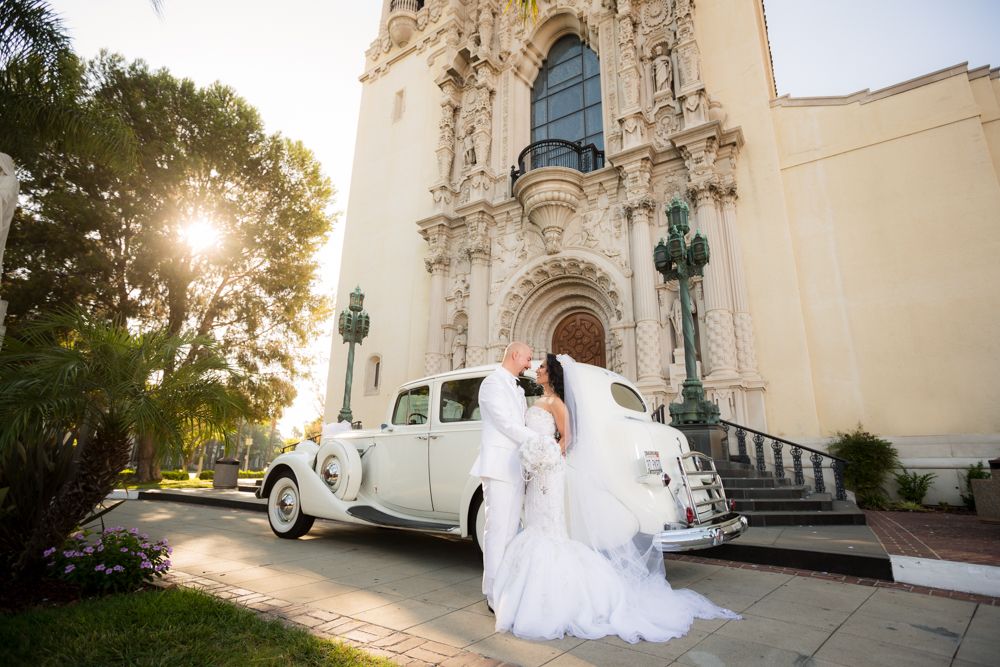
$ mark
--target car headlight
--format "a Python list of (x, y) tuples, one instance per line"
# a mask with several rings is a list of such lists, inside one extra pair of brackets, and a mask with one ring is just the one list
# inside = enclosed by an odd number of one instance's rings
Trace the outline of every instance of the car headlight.
[(332, 490), (336, 490), (339, 486), (341, 479), (341, 463), (336, 457), (332, 456), (326, 459), (322, 468), (322, 476), (324, 481)]

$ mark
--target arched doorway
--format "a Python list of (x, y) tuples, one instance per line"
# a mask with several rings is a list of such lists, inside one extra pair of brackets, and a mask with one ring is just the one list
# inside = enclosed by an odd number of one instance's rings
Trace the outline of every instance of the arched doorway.
[(552, 351), (556, 354), (569, 354), (578, 362), (602, 367), (606, 367), (606, 340), (604, 327), (597, 317), (589, 313), (583, 312), (577, 312), (566, 316), (556, 326), (552, 341)]

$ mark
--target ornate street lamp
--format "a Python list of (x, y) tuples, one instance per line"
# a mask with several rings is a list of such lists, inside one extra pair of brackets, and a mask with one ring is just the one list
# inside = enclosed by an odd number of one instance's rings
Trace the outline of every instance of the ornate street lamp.
[(338, 417), (338, 421), (353, 421), (350, 405), (350, 401), (353, 378), (354, 353), (355, 345), (359, 345), (368, 334), (370, 329), (370, 316), (362, 310), (364, 295), (358, 286), (350, 295), (349, 307), (340, 313), (338, 325), (338, 333), (343, 336), (343, 341), (349, 345), (348, 360), (346, 372), (343, 405)]
[(661, 240), (654, 250), (654, 263), (658, 272), (662, 274), (665, 281), (677, 280), (681, 307), (686, 376), (682, 390), (683, 402), (669, 404), (672, 425), (689, 424), (719, 424), (719, 408), (705, 397), (703, 386), (697, 375), (694, 336), (694, 330), (689, 291), (689, 278), (703, 275), (703, 268), (709, 261), (710, 252), (708, 240), (698, 231), (688, 245), (685, 238), (689, 231), (688, 220), (688, 206), (676, 196), (666, 209), (669, 225), (669, 235), (667, 241)]

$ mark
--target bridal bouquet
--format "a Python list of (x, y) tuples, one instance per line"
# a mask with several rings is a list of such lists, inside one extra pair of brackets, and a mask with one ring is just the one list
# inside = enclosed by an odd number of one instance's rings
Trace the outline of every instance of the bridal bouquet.
[(523, 469), (528, 474), (540, 473), (555, 469), (561, 463), (561, 454), (559, 446), (553, 438), (536, 434), (521, 444), (519, 451)]

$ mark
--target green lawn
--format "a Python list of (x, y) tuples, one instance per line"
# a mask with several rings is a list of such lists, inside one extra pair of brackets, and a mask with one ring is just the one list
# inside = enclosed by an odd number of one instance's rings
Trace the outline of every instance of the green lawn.
[(160, 488), (165, 489), (205, 488), (213, 488), (213, 480), (189, 479), (191, 480), (168, 480), (164, 479), (159, 482), (151, 482), (138, 484), (136, 483), (128, 483), (125, 488), (143, 490)]
[(275, 621), (264, 621), (251, 612), (196, 591), (181, 589), (149, 591), (88, 600), (56, 608), (41, 609), (0, 617), (0, 665), (72, 665), (76, 666), (145, 665), (297, 665), (370, 665), (387, 666), (391, 663), (344, 645), (316, 638), (304, 631), (287, 628)]

